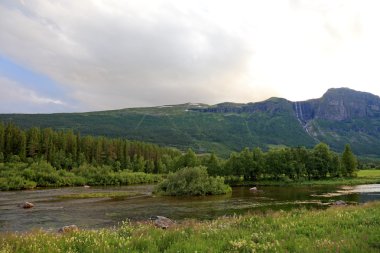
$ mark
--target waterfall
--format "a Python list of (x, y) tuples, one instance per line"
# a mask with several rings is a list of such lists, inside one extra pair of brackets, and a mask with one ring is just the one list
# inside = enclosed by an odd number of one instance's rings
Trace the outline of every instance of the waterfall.
[(302, 108), (302, 104), (300, 102), (296, 102), (298, 103), (299, 113), (300, 119), (303, 123), (304, 121), (304, 120)]
[(295, 110), (296, 116), (301, 125), (304, 126), (303, 115), (301, 106), (300, 102), (294, 102), (295, 106)]
[(297, 119), (306, 133), (311, 137), (317, 142), (319, 142), (319, 140), (314, 136), (313, 136), (309, 130), (309, 126), (307, 120), (305, 120), (304, 116), (301, 102), (294, 102), (295, 112)]

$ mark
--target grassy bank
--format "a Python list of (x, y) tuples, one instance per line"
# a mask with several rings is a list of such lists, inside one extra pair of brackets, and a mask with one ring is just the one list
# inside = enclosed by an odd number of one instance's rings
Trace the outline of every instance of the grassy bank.
[(19, 252), (140, 252), (303, 252), (380, 252), (380, 201), (361, 206), (341, 207), (336, 207), (321, 211), (294, 210), (289, 212), (256, 213), (237, 217), (228, 217), (210, 221), (186, 221), (166, 230), (155, 228), (151, 223), (123, 223), (120, 228), (82, 231), (65, 234), (50, 233), (41, 231), (34, 231), (23, 234), (16, 233), (4, 234), (0, 236), (0, 253)]
[(332, 178), (317, 180), (301, 180), (297, 181), (297, 180), (284, 179), (276, 181), (274, 180), (261, 180), (254, 182), (236, 182), (233, 186), (242, 186), (247, 185), (245, 186), (257, 185), (266, 186), (301, 185), (352, 185), (367, 184), (371, 184), (380, 183), (380, 170), (359, 170), (357, 173), (357, 177), (343, 178)]

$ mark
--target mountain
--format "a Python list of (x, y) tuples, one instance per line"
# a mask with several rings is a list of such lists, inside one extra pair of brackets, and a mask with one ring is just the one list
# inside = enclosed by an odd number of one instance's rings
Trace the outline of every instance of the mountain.
[(247, 146), (252, 147), (258, 146), (264, 149), (276, 146), (302, 146), (311, 147), (321, 141), (326, 142), (331, 148), (340, 152), (346, 143), (350, 143), (355, 153), (360, 155), (380, 157), (380, 98), (370, 93), (356, 91), (346, 88), (330, 89), (320, 98), (305, 101), (293, 102), (280, 98), (271, 98), (261, 102), (244, 104), (238, 103), (223, 103), (215, 105), (196, 104), (190, 103), (184, 104), (142, 108), (132, 108), (109, 111), (81, 113), (39, 114), (0, 114), (0, 121), (13, 122), (18, 125), (27, 128), (35, 126), (59, 129), (74, 129), (82, 134), (101, 135), (147, 141), (163, 145), (177, 147), (183, 149), (190, 147), (199, 152), (215, 152), (224, 155)]

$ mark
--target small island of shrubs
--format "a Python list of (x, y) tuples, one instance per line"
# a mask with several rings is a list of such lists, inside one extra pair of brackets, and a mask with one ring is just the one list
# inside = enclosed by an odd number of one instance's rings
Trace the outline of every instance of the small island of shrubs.
[(196, 167), (185, 167), (174, 173), (170, 173), (167, 178), (156, 186), (155, 191), (156, 194), (164, 195), (177, 196), (191, 195), (192, 196), (219, 195), (228, 193), (232, 191), (230, 186), (226, 185), (223, 177), (215, 177), (209, 176), (207, 172), (207, 168), (202, 166), (198, 166)]

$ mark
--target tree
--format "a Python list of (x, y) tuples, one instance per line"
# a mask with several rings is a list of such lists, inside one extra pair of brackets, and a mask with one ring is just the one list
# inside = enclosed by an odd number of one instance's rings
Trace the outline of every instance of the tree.
[(194, 167), (198, 165), (198, 160), (196, 155), (193, 150), (189, 148), (187, 152), (182, 156), (180, 158), (177, 163), (177, 169), (185, 167)]
[(306, 171), (306, 167), (307, 163), (310, 158), (310, 151), (308, 150), (304, 147), (298, 147), (296, 148), (292, 148), (293, 158), (295, 161), (294, 167), (295, 169), (295, 178), (298, 179), (302, 178), (307, 175)]
[(254, 172), (253, 155), (249, 149), (250, 148), (244, 148), (240, 154), (239, 153), (240, 166), (241, 166), (240, 168), (244, 177), (245, 180), (251, 179), (255, 176), (253, 174)]
[(241, 162), (239, 158), (239, 156), (236, 152), (232, 152), (230, 155), (230, 156), (226, 163), (225, 163), (223, 175), (233, 175), (240, 176), (242, 173), (241, 168)]
[(0, 122), (0, 152), (4, 152), (5, 136), (5, 129), (3, 123)]
[(40, 148), (40, 131), (39, 129), (34, 127), (35, 128), (31, 128), (28, 133), (28, 142), (27, 144), (28, 156), (33, 158), (37, 156), (39, 154)]
[(338, 155), (334, 153), (333, 155), (332, 153), (332, 157), (330, 169), (329, 171), (330, 177), (337, 177), (341, 176), (341, 163)]
[(207, 170), (209, 175), (220, 175), (221, 171), (220, 170), (220, 164), (218, 159), (215, 154), (216, 153), (212, 153), (206, 163)]
[(26, 136), (25, 132), (21, 132), (20, 136), (19, 153), (18, 155), (23, 162), (26, 158)]
[(265, 173), (273, 177), (277, 180), (281, 177), (284, 171), (283, 172), (284, 161), (285, 163), (284, 153), (282, 149), (271, 149), (266, 153), (265, 158)]
[(312, 163), (311, 165), (313, 170), (312, 171), (314, 175), (312, 176), (319, 178), (325, 178), (330, 170), (331, 164), (331, 152), (328, 145), (324, 143), (318, 143), (314, 148), (312, 154)]
[(342, 170), (345, 176), (354, 176), (357, 169), (357, 160), (353, 153), (349, 144), (346, 144), (342, 156), (341, 160)]
[(199, 196), (210, 195), (225, 194), (232, 191), (230, 187), (224, 183), (224, 178), (220, 177), (210, 177), (207, 173), (207, 168), (200, 166), (198, 167), (186, 167), (181, 169), (174, 173), (170, 173), (166, 179), (156, 186), (154, 192), (165, 195), (181, 196), (188, 195), (194, 195)]
[(263, 154), (260, 148), (256, 148), (251, 151), (247, 148), (246, 148), (240, 153), (241, 167), (242, 165), (243, 174), (245, 179), (253, 180), (257, 180), (257, 179), (261, 174), (263, 171), (264, 165), (264, 161)]

